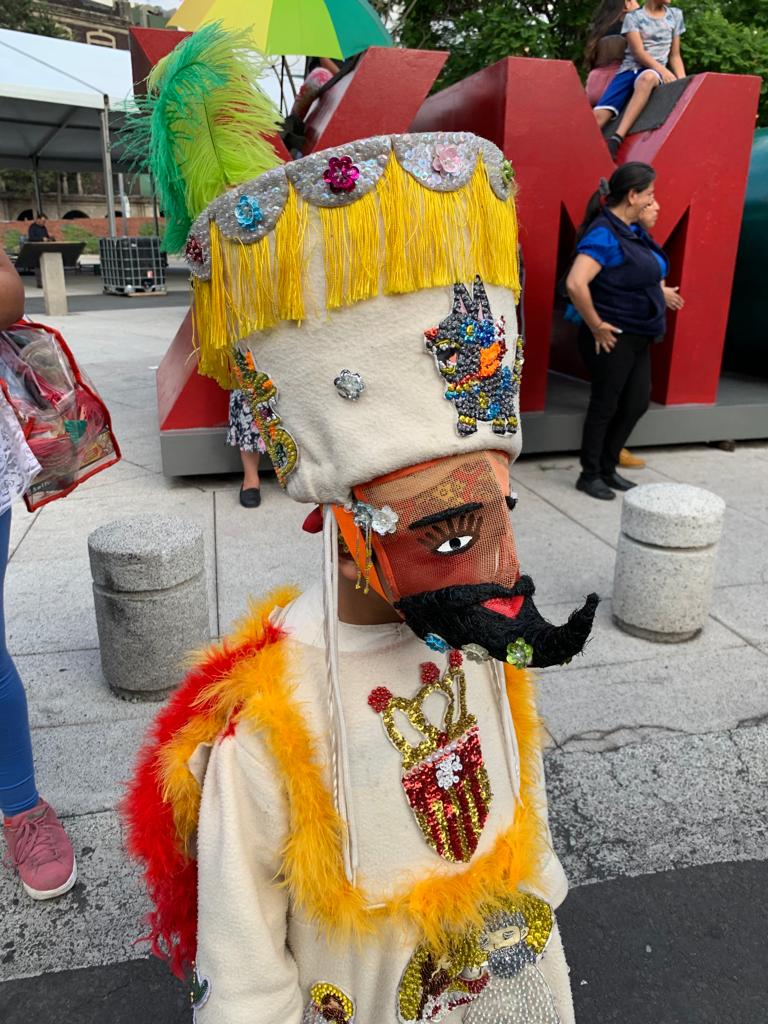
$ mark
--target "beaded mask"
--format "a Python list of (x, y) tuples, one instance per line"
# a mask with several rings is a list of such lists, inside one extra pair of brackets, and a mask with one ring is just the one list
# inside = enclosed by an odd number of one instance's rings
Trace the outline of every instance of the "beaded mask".
[(594, 594), (559, 628), (544, 620), (533, 603), (534, 586), (530, 577), (521, 576), (510, 514), (516, 500), (510, 495), (508, 457), (500, 452), (482, 451), (429, 462), (354, 488), (354, 498), (372, 508), (389, 507), (396, 517), (396, 528), (384, 534), (372, 533), (370, 540), (379, 577), (386, 594), (415, 633), (436, 649), (463, 649), (476, 654), (480, 651), (517, 666), (561, 664), (580, 652), (589, 634), (598, 598)]

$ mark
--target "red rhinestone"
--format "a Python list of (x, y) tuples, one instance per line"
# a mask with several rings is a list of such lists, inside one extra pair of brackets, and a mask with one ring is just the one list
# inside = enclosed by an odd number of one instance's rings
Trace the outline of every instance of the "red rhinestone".
[(421, 664), (421, 681), (423, 685), (428, 685), (437, 681), (441, 675), (436, 664), (432, 662), (426, 662)]
[(371, 691), (368, 698), (368, 705), (377, 713), (381, 713), (386, 710), (392, 697), (392, 693), (384, 686), (378, 687)]
[(462, 666), (463, 662), (463, 657), (462, 653), (458, 650), (451, 650), (449, 654), (449, 663), (452, 668), (458, 668)]

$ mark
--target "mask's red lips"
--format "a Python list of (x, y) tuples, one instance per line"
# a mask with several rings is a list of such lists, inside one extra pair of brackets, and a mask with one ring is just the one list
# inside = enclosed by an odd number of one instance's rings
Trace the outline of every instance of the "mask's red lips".
[(523, 594), (511, 597), (503, 598), (495, 598), (482, 602), (482, 607), (511, 619), (516, 618), (520, 611), (524, 600)]

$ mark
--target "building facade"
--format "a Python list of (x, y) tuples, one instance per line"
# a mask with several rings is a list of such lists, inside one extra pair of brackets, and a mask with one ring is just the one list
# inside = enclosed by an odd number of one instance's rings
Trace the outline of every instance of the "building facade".
[(132, 26), (156, 28), (164, 27), (171, 13), (151, 4), (133, 4), (125, 0), (50, 0), (46, 4), (47, 11), (56, 23), (73, 41), (125, 50), (129, 49), (129, 31)]

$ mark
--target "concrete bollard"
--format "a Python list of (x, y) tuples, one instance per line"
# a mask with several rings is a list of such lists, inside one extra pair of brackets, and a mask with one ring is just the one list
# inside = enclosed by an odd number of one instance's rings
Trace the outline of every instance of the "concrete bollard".
[(144, 514), (111, 522), (90, 534), (88, 544), (103, 673), (112, 690), (120, 697), (149, 701), (162, 700), (180, 681), (184, 675), (186, 654), (209, 643), (210, 633), (202, 530), (193, 523), (175, 516)]
[(46, 315), (67, 315), (68, 307), (65, 276), (62, 255), (58, 253), (43, 253), (40, 258), (40, 267), (45, 311)]
[(635, 487), (624, 495), (620, 534), (616, 559), (613, 598), (613, 614), (615, 623), (627, 633), (657, 642), (679, 642), (691, 639), (700, 632), (708, 614), (712, 594), (717, 546), (722, 531), (725, 503), (720, 497), (703, 489), (684, 484), (655, 483)]

